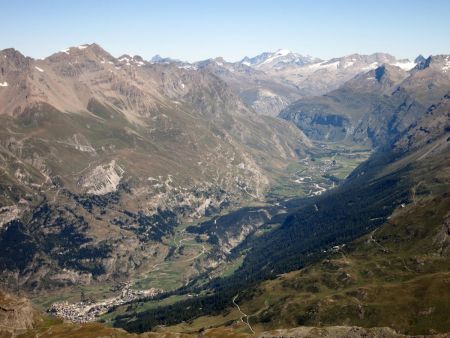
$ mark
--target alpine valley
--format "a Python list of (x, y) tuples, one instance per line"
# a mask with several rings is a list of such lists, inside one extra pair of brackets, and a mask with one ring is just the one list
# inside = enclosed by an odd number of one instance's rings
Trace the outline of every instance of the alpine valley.
[(249, 336), (338, 337), (402, 337), (424, 335), (446, 338), (450, 325), (450, 55), (435, 55), (408, 60), (383, 53), (368, 55), (355, 54), (324, 60), (282, 49), (229, 63), (220, 57), (191, 63), (159, 56), (150, 59), (125, 54), (117, 58), (95, 43), (72, 47), (39, 60), (31, 58), (12, 48), (0, 51), (0, 279), (0, 337), (245, 337)]

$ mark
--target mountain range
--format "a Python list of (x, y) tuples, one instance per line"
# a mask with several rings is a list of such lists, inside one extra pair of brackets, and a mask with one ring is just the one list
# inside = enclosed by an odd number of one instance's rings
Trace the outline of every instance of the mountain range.
[[(282, 120), (258, 115), (241, 101), (224, 81), (207, 71), (184, 69), (172, 64), (153, 64), (135, 56), (113, 57), (96, 44), (75, 47), (54, 54), (43, 60), (33, 60), (11, 49), (0, 51), (1, 82), (8, 84), (0, 90), (0, 154), (2, 159), (1, 196), (2, 280), (9, 280), (19, 269), (21, 283), (37, 290), (38, 285), (90, 280), (93, 275), (109, 276), (148, 268), (167, 253), (167, 247), (157, 243), (161, 237), (172, 232), (173, 227), (183, 219), (196, 218), (248, 200), (263, 198), (273, 177), (279, 176), (285, 162), (299, 158), (311, 144), (300, 130)], [(85, 254), (96, 252), (94, 262), (79, 263)], [(24, 250), (20, 261), (15, 259), (16, 250)], [(148, 250), (155, 253), (150, 260), (143, 253)]]
[(347, 56), (323, 60), (282, 49), (233, 62), (218, 58), (189, 63), (157, 55), (151, 59), (125, 54), (116, 58), (95, 43), (68, 48), (43, 59), (32, 59), (11, 48), (0, 51), (0, 279), (5, 291), (30, 297), (36, 306), (77, 323), (68, 324), (42, 314), (23, 299), (0, 293), (0, 319), (16, 323), (17, 328), (4, 332), (37, 335), (54, 331), (63, 336), (103, 332), (107, 335), (129, 336), (123, 330), (96, 324), (81, 324), (93, 319), (146, 336), (162, 334), (265, 335), (280, 334), (353, 336), (380, 335), (391, 337), (450, 332), (447, 282), (449, 278), (449, 225), (450, 55), (436, 55), (401, 61), (386, 53)]
[(211, 59), (190, 64), (165, 58), (163, 62), (173, 62), (185, 67), (191, 68), (206, 67), (215, 74), (231, 85), (238, 95), (259, 114), (277, 116), (280, 110), (300, 98), (324, 94), (338, 87), (358, 74), (374, 69), (384, 64), (394, 65), (408, 71), (415, 67), (420, 57), (413, 62), (406, 59), (398, 60), (393, 56), (385, 53), (377, 53), (370, 55), (363, 55), (355, 54), (328, 60), (323, 60), (281, 49), (274, 52), (265, 52), (252, 58), (246, 57), (237, 62), (227, 62), (221, 58)]
[(406, 71), (396, 66), (386, 64), (367, 72), (359, 74), (338, 88), (324, 95), (299, 100), (281, 112), (280, 116), (295, 123), (310, 137), (314, 139), (337, 141), (335, 140), (368, 143), (377, 145), (401, 133), (419, 118), (427, 108), (436, 103), (447, 94), (450, 86), (450, 78), (447, 73), (450, 64), (449, 57), (444, 55), (432, 56), (418, 64), (411, 71)]

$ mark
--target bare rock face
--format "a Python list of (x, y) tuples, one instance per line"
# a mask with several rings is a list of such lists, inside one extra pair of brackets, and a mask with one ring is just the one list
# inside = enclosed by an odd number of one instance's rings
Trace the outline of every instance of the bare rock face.
[(87, 193), (95, 195), (104, 195), (116, 191), (118, 185), (123, 175), (124, 171), (113, 159), (111, 162), (105, 165), (96, 166), (93, 171), (83, 180), (82, 185), (83, 187), (88, 189)]
[(280, 78), (270, 75), (248, 62), (241, 62), (233, 63), (227, 62), (220, 58), (203, 61), (194, 65), (200, 69), (204, 69), (212, 73), (227, 83), (244, 102), (255, 110), (258, 114), (263, 115), (276, 116), (280, 110), (293, 101), (302, 97), (301, 92), (293, 83), (287, 82)]
[(435, 143), (441, 139), (441, 143), (445, 144), (450, 133), (450, 91), (437, 104), (431, 106), (423, 117), (409, 128), (403, 137), (398, 140), (395, 146), (398, 151), (410, 151), (418, 149), (428, 144)]
[(418, 146), (429, 139), (429, 135), (448, 127), (448, 116), (442, 110), (448, 109), (448, 95), (450, 88), (450, 56), (441, 55), (429, 58), (412, 69), (406, 72), (398, 63), (384, 64), (357, 75), (343, 84), (338, 88), (324, 95), (299, 100), (291, 104), (280, 113), (280, 117), (293, 122), (312, 139), (324, 141), (346, 141), (377, 146), (396, 141), (397, 137), (406, 131), (418, 121), (428, 109), (427, 126), (418, 125), (416, 129), (409, 130), (410, 143), (419, 142)]
[(30, 302), (24, 298), (18, 298), (0, 291), (0, 337), (13, 337), (17, 334), (28, 330), (34, 327), (39, 317), (37, 311), (32, 307)]
[(6, 206), (0, 207), (0, 229), (1, 229), (3, 225), (19, 217), (19, 212), (20, 212), (17, 206), (13, 205), (11, 206)]

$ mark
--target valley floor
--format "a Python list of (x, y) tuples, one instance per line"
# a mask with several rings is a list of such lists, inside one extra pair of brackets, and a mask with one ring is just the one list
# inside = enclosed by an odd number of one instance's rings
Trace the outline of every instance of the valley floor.
[[(214, 268), (207, 268), (211, 262), (210, 258), (217, 246), (185, 230), (190, 226), (200, 226), (208, 221), (221, 222), (221, 217), (234, 213), (243, 218), (254, 212), (269, 208), (271, 215), (287, 214), (294, 204), (292, 199), (318, 195), (337, 185), (359, 164), (368, 158), (371, 152), (367, 149), (331, 144), (319, 143), (309, 155), (298, 162), (289, 164), (286, 169), (284, 178), (276, 180), (268, 194), (267, 201), (261, 202), (256, 201), (236, 210), (226, 210), (221, 213), (183, 224), (174, 229), (174, 235), (163, 239), (163, 243), (169, 247), (169, 253), (163, 262), (155, 264), (151, 269), (129, 281), (117, 283), (107, 282), (61, 290), (33, 298), (33, 302), (43, 310), (52, 309), (55, 314), (76, 322), (86, 322), (100, 319), (107, 323), (113, 323), (116, 316), (122, 314), (130, 303), (134, 304), (133, 309), (137, 312), (196, 296), (191, 294), (162, 296), (155, 300), (151, 300), (154, 296), (175, 290), (194, 280), (199, 283), (212, 277), (230, 274), (242, 263), (243, 256), (233, 260), (221, 259), (215, 263)], [(262, 226), (250, 235), (270, 231), (271, 227)], [(121, 297), (124, 293), (128, 297)], [(207, 272), (206, 276), (201, 274)]]

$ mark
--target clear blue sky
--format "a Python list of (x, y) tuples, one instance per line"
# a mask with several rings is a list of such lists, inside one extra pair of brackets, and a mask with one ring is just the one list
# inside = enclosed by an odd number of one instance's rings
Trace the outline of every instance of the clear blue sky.
[(443, 53), (450, 54), (450, 0), (377, 0), (312, 0), (308, 1), (294, 0), (267, 1), (263, 0), (150, 0), (146, 1), (132, 0), (0, 0), (0, 49), (14, 47), (29, 56), (41, 58), (66, 47), (84, 43), (97, 42), (116, 57), (124, 53), (138, 54), (147, 59), (156, 54), (193, 61), (222, 55), (226, 60), (237, 60), (246, 55), (253, 55), (282, 48), (322, 58), (327, 58), (354, 53), (388, 52), (400, 57), (414, 57), (420, 53), (426, 55)]

